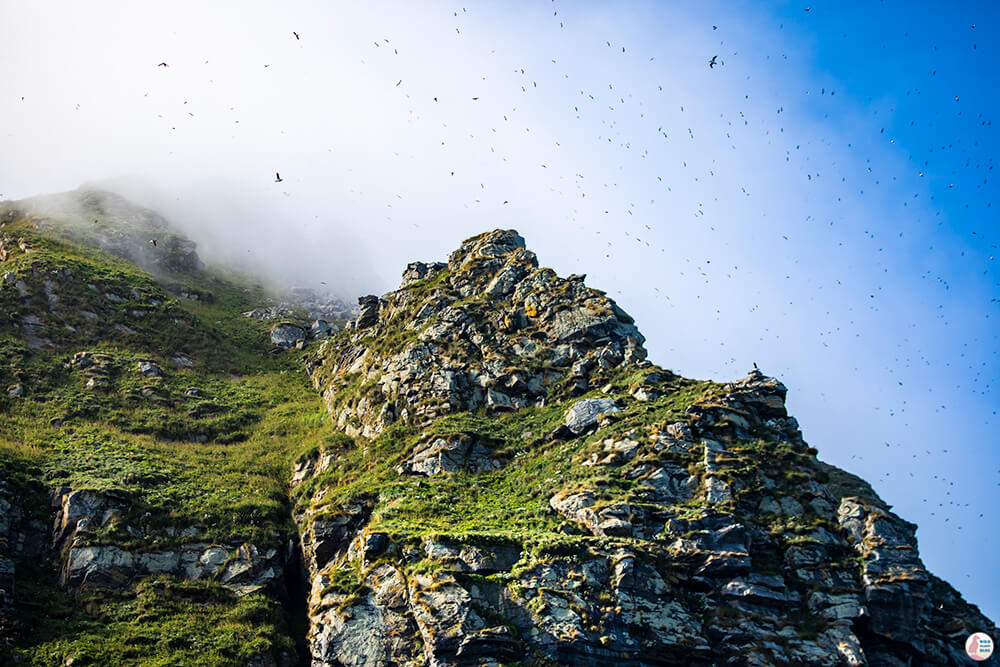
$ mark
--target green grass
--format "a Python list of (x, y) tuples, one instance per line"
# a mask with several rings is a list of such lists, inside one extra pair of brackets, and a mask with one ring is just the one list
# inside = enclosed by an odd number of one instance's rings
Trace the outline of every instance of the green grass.
[[(209, 442), (170, 441), (138, 433), (152, 416), (138, 411), (128, 433), (109, 419), (90, 419), (79, 415), (57, 427), (40, 418), (37, 410), (12, 411), (0, 426), (0, 460), (16, 462), (14, 480), (37, 480), (49, 487), (120, 491), (132, 500), (126, 523), (149, 513), (144, 522), (157, 536), (141, 542), (147, 548), (161, 548), (172, 540), (163, 531), (169, 527), (200, 526), (210, 538), (221, 540), (252, 540), (260, 546), (277, 544), (278, 537), (293, 530), (288, 510), (287, 485), (291, 460), (305, 447), (315, 447), (329, 433), (329, 425), (315, 395), (300, 375), (276, 373), (243, 378), (244, 388), (253, 399), (254, 419), (243, 426), (240, 440), (226, 444), (226, 437)], [(126, 534), (102, 536), (128, 545), (134, 540)], [(181, 416), (173, 414), (186, 431), (195, 427), (198, 420), (186, 424)]]
[[(31, 253), (16, 253), (1, 266), (13, 279), (0, 285), (0, 494), (46, 525), (52, 520), (48, 490), (61, 487), (114, 492), (127, 503), (122, 521), (86, 532), (85, 540), (136, 550), (166, 550), (187, 541), (252, 542), (260, 549), (283, 546), (295, 532), (287, 490), (292, 462), (305, 451), (317, 451), (335, 439), (328, 416), (302, 368), (306, 352), (271, 353), (269, 325), (240, 315), (265, 303), (264, 290), (233, 273), (195, 271), (157, 279), (121, 257), (79, 244), (97, 231), (107, 233), (122, 222), (99, 214), (94, 230), (68, 219), (36, 228), (32, 219), (0, 206), (6, 235), (27, 240)], [(150, 578), (123, 592), (91, 591), (74, 598), (59, 590), (53, 566), (21, 559), (16, 566), (15, 647), (26, 665), (62, 665), (71, 657), (74, 665), (242, 665), (255, 655), (283, 650), (292, 644), (280, 604), (262, 596), (237, 599), (217, 584)], [(28, 314), (46, 323), (37, 346), (19, 325)], [(75, 353), (85, 351), (100, 360), (100, 371), (71, 364)], [(161, 367), (162, 377), (144, 377), (136, 367), (145, 360)], [(179, 353), (193, 361), (189, 368), (171, 361)], [(8, 396), (7, 387), (21, 385), (24, 396)], [(105, 386), (87, 388), (89, 378), (102, 377)], [(194, 526), (199, 534), (181, 538), (179, 530)], [(142, 537), (132, 536), (124, 526), (141, 529)], [(180, 297), (182, 291), (201, 295), (199, 300)], [(26, 286), (26, 297), (17, 292), (16, 280)]]
[[(147, 579), (123, 592), (99, 591), (82, 594), (75, 599), (57, 589), (46, 571), (39, 568), (26, 578), (17, 595), (20, 663), (42, 667), (62, 667), (66, 664), (104, 666), (243, 666), (254, 656), (276, 656), (294, 650), (281, 609), (276, 601), (260, 595), (249, 595), (239, 599), (217, 584), (158, 577)], [(15, 664), (0, 657), (0, 664)]]
[[(623, 419), (593, 435), (562, 441), (550, 439), (549, 434), (562, 422), (564, 412), (577, 399), (491, 416), (484, 410), (447, 415), (423, 430), (395, 423), (372, 441), (343, 439), (333, 451), (336, 456), (330, 468), (297, 488), (293, 495), (299, 506), (308, 506), (317, 490), (324, 489), (322, 503), (332, 510), (355, 498), (377, 496), (379, 501), (370, 522), (370, 529), (388, 532), (399, 542), (436, 534), (457, 537), (467, 542), (501, 538), (518, 543), (549, 542), (556, 538), (577, 540), (581, 537), (565, 536), (566, 522), (549, 508), (549, 500), (556, 492), (569, 488), (588, 488), (597, 491), (600, 505), (636, 500), (639, 484), (601, 466), (585, 467), (579, 464), (607, 438), (617, 438), (634, 429), (645, 443), (651, 430), (686, 418), (683, 410), (714, 387), (709, 383), (697, 383), (677, 378), (663, 397), (651, 402), (624, 401)], [(418, 443), (437, 437), (470, 433), (489, 446), (504, 464), (500, 470), (483, 474), (455, 473), (425, 478), (398, 474), (395, 469)], [(630, 384), (630, 377), (618, 378), (623, 386)], [(599, 391), (585, 396), (603, 396)]]

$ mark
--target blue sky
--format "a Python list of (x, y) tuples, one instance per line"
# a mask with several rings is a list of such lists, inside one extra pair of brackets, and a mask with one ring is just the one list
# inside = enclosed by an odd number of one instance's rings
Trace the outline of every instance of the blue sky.
[(788, 404), (821, 458), (867, 478), (901, 516), (917, 523), (924, 562), (995, 619), (1000, 617), (1000, 574), (989, 555), (999, 552), (1000, 457), (996, 453), (997, 320), (1000, 316), (994, 172), (998, 11), (992, 3), (584, 3), (580, 2), (295, 4), (179, 2), (166, 9), (121, 2), (67, 3), (0, 1), (0, 155), (0, 194), (7, 199), (72, 188), (87, 180), (120, 179), (132, 194), (160, 207), (212, 256), (241, 262), (260, 274), (306, 284), (329, 282), (346, 296), (392, 289), (407, 261), (441, 259), (465, 237), (493, 227), (517, 227), (543, 262), (564, 274), (580, 271), (636, 317), (654, 361), (691, 377), (734, 380), (755, 362), (789, 386)]

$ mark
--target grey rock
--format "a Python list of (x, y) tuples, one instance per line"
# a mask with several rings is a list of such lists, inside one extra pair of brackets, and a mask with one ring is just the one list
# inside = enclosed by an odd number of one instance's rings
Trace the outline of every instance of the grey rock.
[(780, 499), (779, 504), (781, 508), (781, 513), (792, 516), (801, 516), (804, 512), (803, 506), (796, 500), (790, 496), (785, 496)]
[(500, 271), (486, 287), (484, 295), (495, 298), (508, 296), (512, 293), (517, 282), (521, 280), (527, 273), (524, 267), (514, 264), (509, 264)]
[(151, 362), (145, 361), (137, 363), (137, 370), (146, 377), (162, 377), (163, 371), (159, 366)]
[(405, 664), (405, 656), (411, 655), (412, 639), (418, 630), (407, 605), (408, 594), (405, 580), (393, 566), (383, 565), (372, 570), (365, 578), (366, 589), (358, 602), (342, 613), (336, 606), (345, 596), (334, 593), (321, 594), (329, 581), (324, 574), (314, 576), (310, 604), (310, 630), (307, 638), (314, 666), (340, 665), (354, 667), (379, 667), (390, 664)]
[(407, 265), (406, 269), (403, 273), (401, 287), (407, 287), (412, 283), (427, 278), (431, 278), (438, 274), (442, 269), (446, 268), (447, 264), (440, 262), (431, 263), (415, 262)]
[(461, 471), (475, 473), (484, 473), (501, 468), (501, 463), (492, 457), (493, 452), (472, 436), (464, 435), (438, 438), (418, 446), (412, 455), (400, 467), (400, 473), (419, 474), (429, 476), (445, 473), (453, 473)]
[(709, 503), (719, 503), (731, 501), (733, 497), (730, 486), (727, 482), (716, 477), (705, 477), (706, 498)]
[(181, 354), (170, 356), (171, 361), (176, 365), (180, 367), (191, 367), (195, 364), (188, 356)]
[(829, 594), (822, 591), (814, 591), (807, 599), (808, 606), (811, 612), (832, 620), (849, 620), (861, 617), (868, 613), (861, 595), (853, 593)]
[(370, 295), (359, 297), (358, 302), (359, 313), (354, 323), (353, 328), (358, 329), (364, 329), (372, 326), (377, 323), (381, 302), (377, 296)]
[(326, 339), (337, 330), (325, 320), (317, 319), (312, 323), (308, 332), (308, 336), (312, 339), (321, 340)]
[(723, 594), (728, 596), (760, 602), (772, 604), (785, 604), (789, 598), (783, 590), (777, 590), (763, 585), (737, 580), (733, 580), (726, 584), (722, 590)]
[(696, 491), (699, 479), (689, 474), (686, 469), (671, 463), (664, 463), (663, 465), (655, 468), (648, 474), (640, 478), (652, 491), (650, 498), (655, 501), (669, 505), (690, 500)]
[(779, 515), (783, 512), (781, 506), (772, 496), (766, 496), (761, 499), (757, 510), (762, 514), (774, 514)]
[(34, 335), (42, 331), (45, 327), (44, 322), (37, 316), (33, 314), (27, 314), (22, 317), (20, 323), (20, 327), (26, 335)]
[(598, 314), (588, 309), (582, 307), (558, 311), (554, 314), (547, 334), (551, 340), (559, 342), (569, 342), (595, 340), (606, 337), (621, 341), (631, 338), (641, 345), (645, 339), (633, 324), (627, 324), (619, 320), (614, 313)]
[(510, 396), (501, 392), (490, 389), (486, 391), (487, 406), (495, 410), (512, 410), (514, 407)]
[(575, 434), (580, 435), (596, 425), (600, 416), (605, 414), (618, 412), (622, 411), (613, 399), (583, 399), (573, 404), (565, 414), (565, 426)]
[(300, 327), (287, 324), (280, 324), (271, 329), (270, 339), (273, 344), (286, 349), (294, 347), (300, 341), (305, 340), (305, 331)]

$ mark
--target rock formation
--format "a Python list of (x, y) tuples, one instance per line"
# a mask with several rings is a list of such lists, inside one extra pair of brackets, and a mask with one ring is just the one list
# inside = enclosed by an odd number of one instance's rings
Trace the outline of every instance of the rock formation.
[(758, 371), (730, 384), (694, 383), (646, 361), (643, 338), (628, 315), (577, 275), (564, 280), (539, 265), (516, 232), (499, 230), (467, 240), (445, 263), (409, 265), (397, 292), (360, 299), (360, 313), (346, 330), (322, 345), (308, 368), (336, 427), (356, 439), (355, 469), (334, 468), (347, 451), (335, 448), (301, 462), (294, 480), (309, 582), (309, 642), (314, 666), (403, 664), (462, 665), (508, 662), (587, 665), (627, 664), (854, 665), (963, 664), (962, 640), (978, 628), (996, 634), (993, 624), (925, 570), (918, 554), (914, 526), (898, 517), (861, 481), (818, 461), (785, 408), (786, 387)]
[[(996, 625), (922, 565), (913, 526), (895, 514), (864, 481), (820, 461), (785, 408), (786, 387), (757, 370), (729, 384), (689, 380), (649, 361), (636, 323), (603, 292), (542, 267), (516, 231), (497, 230), (469, 239), (444, 262), (409, 264), (398, 291), (360, 298), (355, 311), (306, 291), (270, 301), (245, 286), (207, 279), (189, 241), (179, 239), (180, 259), (150, 264), (135, 253), (75, 230), (83, 220), (49, 224), (16, 202), (0, 212), (0, 410), (0, 664), (113, 664), (358, 665), (968, 665), (963, 642), (974, 631), (1000, 636)], [(155, 214), (106, 194), (83, 193), (84, 203), (109, 230), (160, 224), (161, 239), (171, 232)], [(135, 261), (153, 276), (106, 254)]]

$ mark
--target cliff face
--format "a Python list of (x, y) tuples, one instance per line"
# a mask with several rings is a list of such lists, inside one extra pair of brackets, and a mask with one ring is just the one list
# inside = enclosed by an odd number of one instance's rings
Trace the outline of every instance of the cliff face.
[[(893, 514), (864, 481), (818, 460), (785, 408), (785, 386), (758, 371), (727, 385), (689, 380), (648, 362), (636, 324), (604, 293), (541, 267), (516, 232), (498, 230), (469, 239), (443, 263), (410, 264), (397, 291), (363, 299), (349, 322), (346, 306), (300, 291), (283, 300), (205, 270), (188, 240), (153, 245), (105, 244), (104, 238), (170, 238), (165, 220), (105, 193), (80, 192), (47, 201), (47, 215), (22, 202), (2, 208), (0, 276), (0, 664), (413, 665), (545, 664), (862, 665), (968, 664), (963, 643), (970, 633), (1000, 631), (920, 562), (913, 525)], [(156, 258), (180, 247), (185, 261)]]
[(399, 291), (361, 299), (361, 313), (348, 329), (326, 342), (307, 366), (336, 426), (348, 436), (299, 460), (292, 482), (309, 581), (309, 641), (315, 665), (456, 664), (511, 662), (601, 665), (612, 664), (964, 664), (963, 641), (971, 632), (995, 626), (923, 568), (912, 525), (895, 515), (863, 481), (819, 461), (785, 408), (786, 387), (757, 371), (728, 385), (690, 381), (648, 362), (635, 323), (601, 292), (585, 286), (582, 275), (563, 279), (539, 265), (516, 232), (500, 230), (469, 239), (443, 264), (410, 264)]

